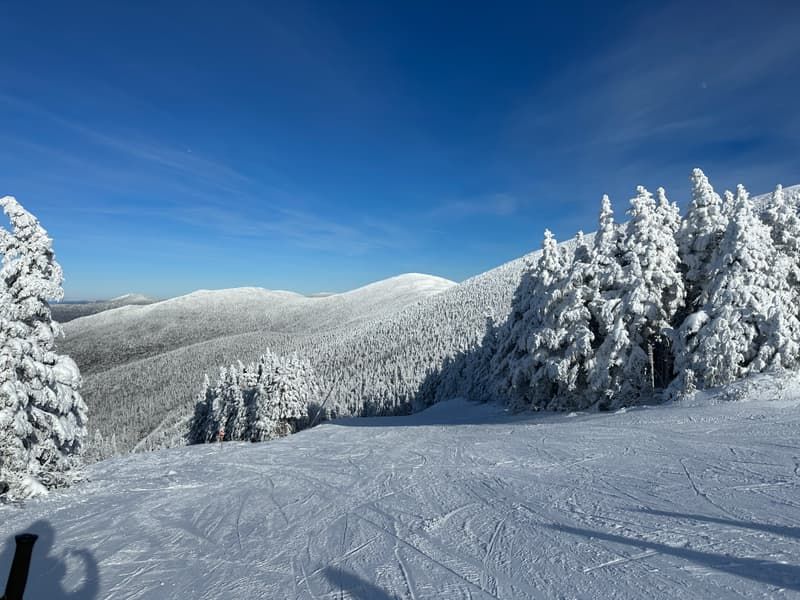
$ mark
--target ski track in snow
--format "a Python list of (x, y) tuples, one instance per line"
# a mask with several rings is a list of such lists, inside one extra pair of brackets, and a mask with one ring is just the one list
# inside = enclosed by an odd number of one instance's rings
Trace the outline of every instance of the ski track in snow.
[[(0, 507), (0, 533), (7, 542), (0, 564), (0, 578), (7, 576), (12, 535), (44, 520), (56, 531), (52, 547), (36, 546), (26, 600), (54, 596), (36, 570), (63, 560), (65, 590), (96, 585), (97, 593), (60, 597), (121, 599), (172, 598), (424, 599), (429, 598), (800, 598), (800, 504), (798, 497), (800, 403), (790, 400), (641, 408), (613, 414), (510, 416), (498, 407), (453, 400), (411, 417), (350, 420), (326, 424), (285, 439), (261, 444), (234, 443), (190, 447), (124, 457), (92, 465), (88, 482), (20, 508)], [(97, 562), (97, 581), (86, 583), (85, 568), (72, 554), (83, 549)]]

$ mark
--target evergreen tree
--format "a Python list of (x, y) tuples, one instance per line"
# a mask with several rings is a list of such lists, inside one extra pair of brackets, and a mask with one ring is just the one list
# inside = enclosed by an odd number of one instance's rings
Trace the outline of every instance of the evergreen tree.
[(774, 363), (784, 367), (795, 367), (800, 359), (800, 260), (800, 219), (795, 208), (786, 199), (782, 188), (779, 184), (771, 197), (763, 216), (766, 223), (769, 227), (776, 254), (771, 280), (776, 295), (769, 311), (768, 330), (764, 353), (774, 352)]
[(555, 349), (552, 340), (551, 330), (547, 329), (549, 314), (554, 304), (560, 300), (560, 287), (564, 274), (561, 254), (556, 240), (549, 230), (545, 230), (541, 254), (517, 310), (510, 334), (511, 345), (509, 358), (510, 394), (513, 405), (518, 407), (529, 406), (537, 408), (546, 403), (557, 393), (557, 388), (548, 376), (548, 361), (551, 350)]
[(682, 220), (679, 207), (676, 202), (670, 202), (663, 187), (658, 187), (656, 194), (658, 205), (657, 211), (664, 227), (672, 233), (673, 237), (677, 235), (681, 228), (682, 224)]
[(713, 278), (713, 256), (727, 228), (727, 220), (721, 199), (714, 190), (705, 174), (699, 169), (694, 169), (691, 178), (693, 186), (691, 204), (677, 236), (677, 240), (686, 280), (686, 302), (689, 313), (701, 307), (703, 302), (700, 298), (705, 284)]
[[(623, 319), (626, 324), (630, 346), (624, 369), (623, 395), (629, 401), (634, 399), (654, 382), (663, 388), (670, 381), (656, 380), (656, 372), (651, 371), (656, 365), (649, 365), (651, 356), (657, 355), (664, 360), (668, 354), (667, 338), (672, 320), (683, 305), (684, 299), (683, 281), (679, 269), (680, 258), (674, 236), (674, 210), (666, 199), (663, 189), (659, 190), (659, 205), (657, 206), (651, 194), (640, 185), (637, 189), (637, 196), (632, 199), (625, 241), (625, 292), (622, 305)], [(667, 372), (671, 372), (671, 363)]]
[(624, 244), (624, 233), (614, 221), (613, 209), (609, 197), (605, 194), (602, 199), (598, 230), (594, 240), (594, 251), (589, 274), (597, 283), (597, 293), (589, 305), (595, 329), (595, 360), (589, 375), (590, 392), (595, 402), (602, 408), (610, 408), (617, 402), (622, 375), (621, 370), (624, 365), (626, 350), (629, 346), (628, 334), (623, 321), (622, 302), (625, 286), (623, 266)]
[(576, 238), (574, 251), (568, 271), (560, 284), (559, 293), (546, 317), (548, 325), (542, 330), (549, 355), (542, 375), (555, 385), (554, 396), (547, 400), (546, 408), (572, 410), (585, 408), (587, 402), (588, 378), (594, 367), (593, 328), (591, 312), (588, 308), (598, 293), (597, 283), (592, 274), (591, 265), (593, 258), (593, 252), (586, 242), (583, 233), (579, 232)]
[(683, 324), (680, 338), (683, 342), (678, 362), (679, 372), (689, 369), (695, 374), (701, 387), (711, 387), (729, 383), (749, 373), (761, 371), (775, 361), (775, 349), (766, 344), (771, 329), (770, 316), (776, 301), (776, 286), (773, 280), (773, 270), (776, 254), (769, 229), (754, 212), (752, 205), (743, 187), (739, 186), (733, 215), (725, 235), (715, 250), (712, 267), (714, 275), (703, 295), (703, 310), (689, 317)]
[(75, 478), (86, 430), (86, 406), (79, 393), (81, 378), (78, 368), (69, 357), (55, 353), (55, 337), (61, 333), (59, 325), (51, 320), (49, 301), (63, 298), (61, 266), (55, 260), (51, 240), (36, 218), (27, 211), (12, 197), (0, 198), (0, 204), (11, 223), (11, 232), (0, 228), (0, 251), (4, 257), (0, 274), (0, 430), (5, 443), (3, 469), (9, 496), (26, 495), (42, 489), (67, 485)]

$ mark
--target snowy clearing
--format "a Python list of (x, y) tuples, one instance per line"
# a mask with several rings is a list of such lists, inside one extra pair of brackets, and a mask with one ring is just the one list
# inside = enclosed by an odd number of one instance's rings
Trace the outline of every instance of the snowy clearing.
[[(764, 378), (744, 390), (767, 389), (772, 401), (728, 402), (698, 401), (689, 405), (640, 408), (608, 414), (510, 416), (499, 407), (454, 400), (409, 417), (358, 419), (333, 422), (275, 442), (196, 446), (125, 457), (92, 465), (90, 482), (20, 508), (0, 508), (2, 538), (29, 529), (45, 534), (35, 548), (28, 598), (412, 598), (755, 598), (800, 596), (800, 441), (800, 404), (796, 390)], [(9, 570), (10, 541), (0, 561), (3, 579)]]

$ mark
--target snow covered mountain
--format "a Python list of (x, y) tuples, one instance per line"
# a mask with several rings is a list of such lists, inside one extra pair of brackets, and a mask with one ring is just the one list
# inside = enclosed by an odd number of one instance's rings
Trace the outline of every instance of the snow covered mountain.
[(345, 293), (313, 298), (290, 292), (250, 288), (219, 290), (202, 290), (183, 296), (143, 306), (124, 306), (65, 323), (65, 337), (58, 346), (77, 361), (85, 378), (84, 395), (92, 413), (92, 427), (106, 436), (115, 435), (120, 452), (129, 449), (151, 431), (173, 410), (189, 408), (204, 373), (214, 373), (220, 365), (262, 353), (265, 347), (289, 348), (294, 340), (333, 331), (356, 331), (365, 322), (388, 318), (407, 307), (456, 287), (454, 282), (438, 277), (419, 274), (405, 274), (374, 283)]
[(53, 304), (51, 309), (54, 320), (65, 323), (74, 319), (129, 305), (147, 305), (158, 301), (157, 299), (141, 294), (126, 294), (109, 300), (101, 301), (71, 302), (64, 302)]
[(606, 413), (509, 416), (495, 405), (447, 401), (414, 416), (336, 421), (273, 442), (203, 445), (128, 456), (92, 465), (88, 482), (18, 508), (0, 506), (0, 537), (7, 543), (0, 557), (0, 574), (8, 573), (14, 533), (38, 532), (27, 598), (345, 598), (379, 600), (394, 598), (788, 598), (800, 595), (800, 548), (796, 433), (800, 425), (798, 380), (763, 377), (728, 388), (747, 403), (702, 397), (690, 403)]

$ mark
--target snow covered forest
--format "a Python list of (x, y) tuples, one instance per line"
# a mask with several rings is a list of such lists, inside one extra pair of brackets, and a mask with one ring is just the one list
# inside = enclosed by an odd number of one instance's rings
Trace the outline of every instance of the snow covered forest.
[[(796, 367), (800, 356), (800, 247), (800, 223), (794, 194), (791, 199), (779, 185), (771, 195), (754, 203), (743, 186), (721, 197), (698, 168), (692, 174), (693, 193), (684, 218), (662, 187), (654, 195), (640, 185), (630, 202), (625, 223), (616, 223), (610, 199), (602, 198), (597, 234), (578, 237), (561, 247), (547, 230), (539, 256), (526, 260), (506, 318), (498, 318), (492, 303), (465, 302), (454, 315), (426, 311), (423, 303), (412, 308), (398, 330), (396, 321), (389, 330), (370, 322), (370, 335), (358, 335), (359, 347), (353, 354), (321, 358), (317, 336), (309, 340), (311, 347), (299, 347), (315, 360), (320, 379), (312, 385), (333, 396), (324, 416), (403, 414), (447, 398), (498, 399), (516, 408), (561, 410), (610, 409), (682, 395), (698, 388), (712, 388), (764, 370)], [(200, 404), (225, 403), (225, 385), (237, 368), (232, 365), (215, 386), (204, 385)], [(448, 328), (458, 322), (475, 323), (477, 314), (485, 318), (481, 339), (470, 339), (470, 331)], [(400, 349), (390, 341), (399, 339), (406, 343)]]

